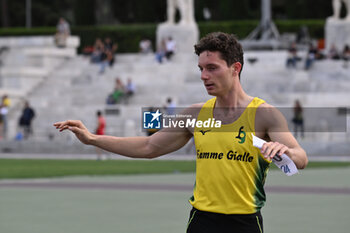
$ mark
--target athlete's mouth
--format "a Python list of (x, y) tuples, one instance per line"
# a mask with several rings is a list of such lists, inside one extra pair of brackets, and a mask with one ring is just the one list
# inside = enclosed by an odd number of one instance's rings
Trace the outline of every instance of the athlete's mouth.
[(208, 89), (210, 89), (214, 87), (214, 84), (210, 83), (211, 84), (205, 84), (205, 87)]

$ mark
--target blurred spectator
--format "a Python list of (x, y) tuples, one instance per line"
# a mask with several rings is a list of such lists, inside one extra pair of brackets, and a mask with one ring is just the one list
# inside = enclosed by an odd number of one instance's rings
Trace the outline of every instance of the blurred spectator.
[(316, 47), (312, 44), (314, 43), (310, 43), (309, 46), (309, 48), (305, 63), (305, 70), (309, 70), (313, 64), (315, 60), (318, 55), (318, 51)]
[(62, 17), (61, 17), (58, 22), (56, 29), (55, 42), (57, 47), (65, 47), (66, 45), (66, 41), (70, 34), (70, 27), (67, 21)]
[(116, 102), (118, 102), (117, 100), (125, 94), (125, 87), (121, 79), (119, 77), (118, 79), (117, 77), (115, 86), (114, 91), (114, 95), (118, 98), (115, 98)]
[(166, 51), (165, 55), (168, 60), (171, 60), (172, 57), (175, 53), (176, 48), (176, 44), (175, 40), (171, 37), (168, 37), (168, 38), (166, 42)]
[(91, 56), (94, 51), (94, 46), (88, 45), (86, 46), (82, 49), (82, 54), (87, 56)]
[(113, 43), (110, 37), (106, 37), (104, 41), (105, 48), (108, 50), (114, 52), (112, 53), (116, 52), (117, 48), (117, 45)]
[(141, 53), (146, 54), (151, 53), (153, 51), (152, 46), (152, 42), (148, 39), (142, 39), (139, 44), (139, 50)]
[(349, 45), (345, 45), (343, 50), (342, 57), (343, 61), (344, 59), (344, 63), (343, 67), (346, 68), (348, 67), (348, 63), (350, 59), (350, 49)]
[(162, 39), (160, 44), (158, 48), (157, 49), (156, 54), (155, 52), (156, 60), (159, 61), (157, 62), (161, 64), (162, 63), (166, 53), (166, 43), (165, 39)]
[(99, 74), (103, 74), (105, 71), (105, 70), (109, 63), (108, 59), (108, 55), (110, 56), (110, 54), (108, 54), (108, 51), (105, 47), (105, 46), (103, 43), (101, 46), (102, 51), (101, 49), (100, 61), (99, 64), (100, 65)]
[(117, 77), (115, 83), (115, 87), (112, 94), (109, 95), (107, 99), (107, 104), (115, 104), (120, 103), (125, 94), (125, 87), (122, 81), (119, 77)]
[(301, 135), (302, 139), (304, 136), (304, 128), (303, 113), (303, 109), (301, 105), (299, 100), (296, 100), (294, 106), (293, 110), (294, 112), (294, 116), (292, 120), (294, 127), (294, 132), (296, 139), (298, 136), (298, 135), (299, 130)]
[(340, 59), (340, 56), (338, 51), (335, 45), (333, 43), (328, 53), (328, 58), (331, 59), (336, 60)]
[(29, 135), (33, 134), (31, 123), (33, 119), (35, 116), (35, 112), (30, 106), (28, 101), (26, 101), (21, 115), (19, 121), (19, 125), (23, 132), (23, 136), (25, 140), (26, 139), (30, 136)]
[(105, 119), (100, 110), (98, 110), (96, 114), (97, 114), (97, 125), (95, 133), (98, 135), (104, 135), (105, 133)]
[(114, 65), (115, 59), (114, 55), (118, 47), (117, 44), (113, 43), (111, 39), (108, 36), (106, 39), (105, 37), (104, 43), (100, 44), (101, 49), (100, 62), (100, 68), (99, 73), (101, 74), (105, 72), (105, 68), (109, 65), (110, 67)]
[(107, 59), (110, 66), (113, 66), (115, 59), (114, 55), (116, 52), (118, 48), (118, 45), (112, 41), (110, 37), (106, 37), (104, 41), (105, 51), (107, 54)]
[(0, 106), (0, 116), (1, 126), (0, 128), (1, 132), (0, 136), (2, 136), (2, 138), (6, 138), (7, 137), (8, 125), (8, 121), (7, 117), (8, 113), (8, 108), (9, 108), (11, 103), (9, 97), (5, 94), (4, 96), (3, 94), (2, 100)]
[(129, 98), (133, 96), (136, 90), (134, 83), (133, 83), (131, 78), (129, 77), (127, 81), (126, 88), (125, 87), (126, 95), (125, 103), (128, 104)]
[(107, 64), (111, 67), (113, 66), (115, 61), (114, 52), (105, 47), (104, 54), (105, 52), (106, 56)]
[[(99, 109), (96, 114), (97, 114), (97, 126), (95, 131), (96, 135), (104, 135), (105, 133), (106, 122), (104, 116), (103, 116), (101, 111)], [(103, 159), (102, 154), (103, 150), (97, 147), (96, 146), (97, 160), (101, 160)]]
[(293, 42), (288, 50), (288, 55), (286, 63), (287, 68), (293, 67), (291, 68), (296, 68), (296, 64), (298, 60), (297, 53), (296, 43), (294, 42)]
[[(317, 42), (317, 48), (319, 51), (323, 51), (325, 48), (325, 39), (321, 38), (323, 39), (318, 39)], [(321, 52), (320, 55), (322, 55)]]
[(97, 38), (93, 47), (93, 50), (91, 54), (91, 62), (93, 63), (97, 63), (101, 62), (101, 55), (103, 51), (103, 47), (104, 47), (102, 40), (99, 38)]

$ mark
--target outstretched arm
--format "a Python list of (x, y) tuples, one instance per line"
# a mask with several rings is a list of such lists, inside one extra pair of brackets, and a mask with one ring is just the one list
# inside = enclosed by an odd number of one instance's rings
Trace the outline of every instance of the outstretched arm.
[(170, 131), (162, 130), (148, 137), (118, 137), (103, 135), (96, 135), (89, 132), (82, 122), (77, 120), (67, 120), (69, 121), (58, 122), (53, 125), (61, 131), (68, 130), (74, 133), (81, 142), (88, 145), (92, 145), (111, 152), (133, 158), (154, 158), (174, 151), (185, 145), (192, 136), (192, 134), (186, 129), (174, 131)]
[(296, 165), (299, 170), (305, 168), (308, 163), (308, 159), (306, 153), (291, 133), (288, 128), (287, 122), (285, 118), (279, 110), (272, 106), (267, 104), (263, 104), (257, 111), (256, 132), (259, 133), (261, 137), (266, 137), (264, 138), (270, 141), (264, 144), (261, 150), (262, 154), (266, 157), (273, 158), (276, 154), (280, 155), (285, 154), (291, 158)]

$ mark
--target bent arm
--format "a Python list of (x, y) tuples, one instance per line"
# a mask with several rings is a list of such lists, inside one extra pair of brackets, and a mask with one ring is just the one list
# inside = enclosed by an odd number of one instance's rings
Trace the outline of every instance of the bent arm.
[(308, 163), (308, 159), (306, 153), (289, 130), (287, 122), (285, 118), (282, 113), (275, 108), (270, 105), (264, 104), (263, 108), (258, 108), (257, 114), (259, 115), (258, 119), (257, 126), (261, 132), (265, 132), (266, 135), (264, 135), (266, 139), (271, 141), (264, 144), (261, 151), (264, 156), (271, 158), (277, 154), (281, 155), (284, 153), (291, 158), (296, 165), (298, 169), (304, 169)]
[(275, 146), (277, 147), (281, 147), (283, 151), (283, 146), (287, 147), (284, 152), (280, 152), (279, 155), (283, 154), (284, 153), (293, 160), (293, 161), (298, 169), (303, 169), (307, 166), (308, 162), (308, 159), (306, 153), (296, 140), (293, 135), (289, 132), (270, 132), (269, 134), (268, 132), (270, 139), (271, 137), (272, 142), (276, 142), (279, 143)]

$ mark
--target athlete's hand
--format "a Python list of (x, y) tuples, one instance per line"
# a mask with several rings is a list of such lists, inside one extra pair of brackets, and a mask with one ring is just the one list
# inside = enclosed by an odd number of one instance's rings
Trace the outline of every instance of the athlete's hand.
[(74, 133), (79, 140), (83, 143), (86, 144), (90, 144), (91, 141), (94, 135), (88, 131), (88, 130), (82, 122), (78, 120), (66, 120), (68, 121), (57, 122), (53, 124), (56, 128), (57, 129), (61, 132), (65, 130), (69, 130)]
[(279, 155), (280, 156), (285, 153), (288, 155), (288, 152), (289, 148), (283, 144), (282, 144), (278, 142), (267, 142), (265, 143), (264, 143), (261, 149), (261, 152), (263, 156), (267, 159), (272, 159), (275, 155)]

